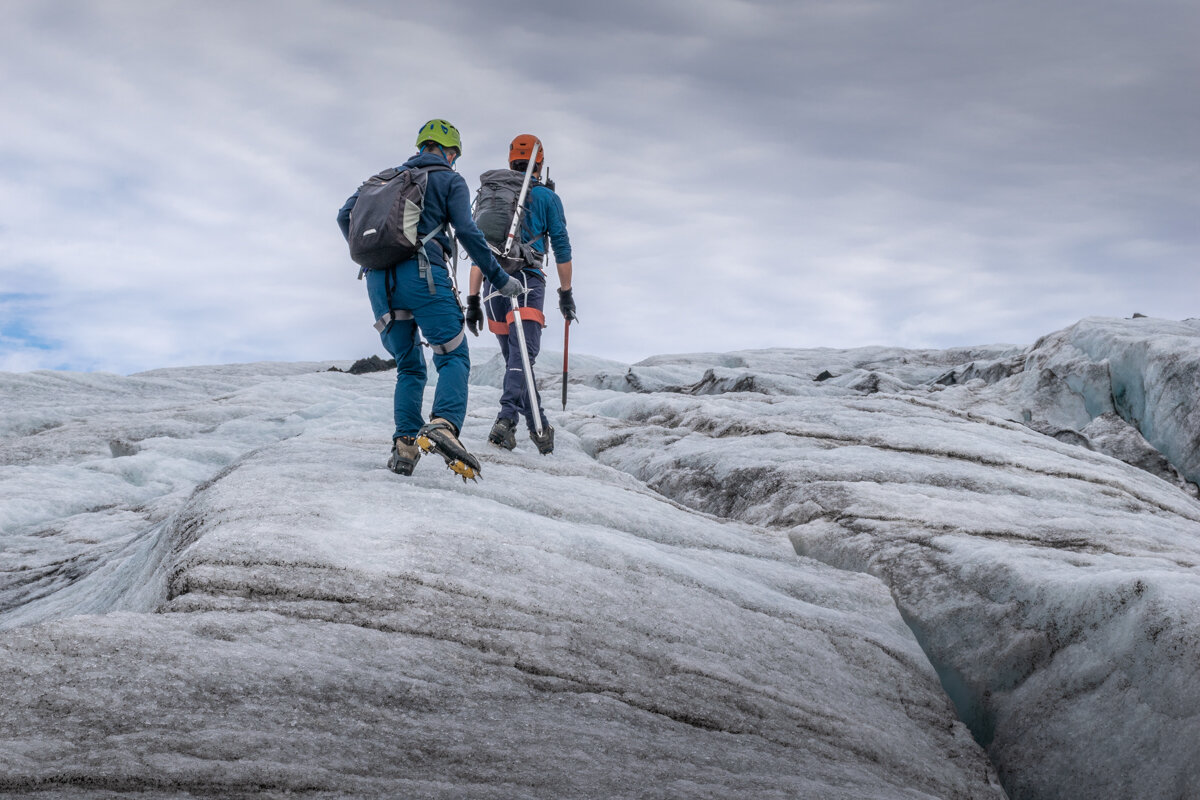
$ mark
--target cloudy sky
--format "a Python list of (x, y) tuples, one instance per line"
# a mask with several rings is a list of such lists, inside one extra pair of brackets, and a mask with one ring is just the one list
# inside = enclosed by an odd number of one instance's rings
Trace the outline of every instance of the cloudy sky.
[[(466, 150), (458, 168), (474, 190), (480, 172), (503, 165), (509, 139), (526, 131), (540, 136), (568, 215), (581, 325), (572, 328), (572, 350), (624, 360), (671, 352), (776, 347), (1025, 343), (1086, 316), (1145, 314), (1177, 319), (1200, 315), (1200, 5), (1193, 0), (579, 0), (335, 1), (5, 0), (0, 42), (3, 119), (0, 134), (0, 369), (140, 370), (163, 366), (243, 361), (341, 359), (381, 352), (368, 304), (333, 218), (363, 177), (410, 156), (417, 128), (429, 117), (448, 117), (462, 130)], [(560, 320), (546, 334), (560, 342)]]

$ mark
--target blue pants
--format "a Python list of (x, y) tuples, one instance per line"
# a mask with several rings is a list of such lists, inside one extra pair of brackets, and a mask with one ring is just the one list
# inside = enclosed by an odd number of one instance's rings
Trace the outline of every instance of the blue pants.
[[(369, 298), (376, 320), (393, 310), (402, 309), (412, 312), (413, 319), (392, 321), (381, 333), (382, 344), (397, 361), (397, 377), (394, 395), (394, 418), (396, 427), (393, 437), (415, 436), (424, 423), (421, 408), (427, 376), (425, 359), (420, 343), (421, 333), (431, 345), (441, 345), (453, 341), (463, 330), (464, 316), (454, 296), (449, 274), (445, 268), (431, 265), (436, 294), (430, 294), (427, 280), (419, 275), (418, 262), (414, 259), (398, 265), (393, 270), (371, 270), (366, 275)], [(464, 336), (458, 346), (448, 353), (435, 353), (433, 359), (438, 376), (431, 416), (446, 419), (460, 432), (466, 415), (470, 362), (468, 345)]]
[[(512, 302), (507, 297), (496, 296), (488, 301), (489, 329), (495, 333), (507, 367), (503, 384), (499, 417), (517, 422), (520, 414), (524, 416), (529, 431), (535, 430), (514, 321), (507, 322)], [(525, 279), (528, 291), (518, 297), (522, 318), (522, 326), (525, 336), (531, 369), (539, 352), (544, 316), (545, 278), (540, 274), (527, 271), (516, 277)], [(541, 418), (543, 429), (548, 426), (539, 395), (536, 399), (537, 411)], [(489, 284), (484, 293), (489, 295), (493, 290)]]

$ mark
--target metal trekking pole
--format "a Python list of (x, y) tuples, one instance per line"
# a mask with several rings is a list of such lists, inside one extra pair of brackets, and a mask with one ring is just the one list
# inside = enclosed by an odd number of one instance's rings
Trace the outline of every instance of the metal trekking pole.
[(562, 381), (562, 407), (565, 412), (567, 405), (568, 381), (568, 362), (569, 340), (569, 331), (571, 319), (565, 319), (564, 334), (563, 366)]
[[(541, 418), (541, 410), (529, 356), (517, 297), (510, 298), (523, 367), (530, 410), (538, 438), (544, 434)], [(503, 258), (508, 257), (520, 224), (524, 201), (529, 188), (540, 144), (535, 141), (532, 148), (522, 186), (518, 197), (516, 210), (504, 245)]]

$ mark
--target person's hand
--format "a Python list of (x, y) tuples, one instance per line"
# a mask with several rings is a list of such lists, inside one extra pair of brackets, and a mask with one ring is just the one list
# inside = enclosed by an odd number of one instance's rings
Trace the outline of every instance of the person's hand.
[(521, 281), (510, 276), (507, 283), (503, 286), (498, 288), (500, 292), (504, 297), (514, 298), (521, 294), (525, 289)]
[(467, 307), (465, 313), (465, 319), (467, 328), (473, 335), (478, 336), (483, 324), (483, 316), (479, 294), (474, 294), (467, 297)]
[(573, 299), (572, 289), (558, 289), (559, 299), (559, 308), (565, 320), (572, 321), (578, 321), (575, 303)]

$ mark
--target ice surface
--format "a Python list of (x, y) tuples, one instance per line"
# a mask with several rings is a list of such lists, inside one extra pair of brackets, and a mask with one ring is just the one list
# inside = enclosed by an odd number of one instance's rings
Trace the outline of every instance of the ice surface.
[[(102, 393), (76, 376), (3, 376), (18, 385), (5, 402), (40, 420), (5, 439), (2, 630), (0, 662), (6, 701), (0, 712), (0, 788), (17, 796), (271, 796), (539, 798), (662, 797), (999, 798), (994, 770), (961, 721), (882, 582), (797, 556), (785, 535), (687, 509), (584, 453), (567, 420), (590, 418), (614, 392), (574, 386), (575, 411), (560, 416), (557, 453), (544, 459), (526, 441), (512, 453), (489, 450), (483, 442), (498, 398), (495, 388), (476, 386), (465, 438), (484, 458), (484, 481), (466, 485), (428, 457), (409, 480), (384, 470), (393, 373), (352, 376), (309, 369), (198, 369), (124, 379), (104, 375)], [(613, 365), (579, 358), (575, 363), (606, 370)]]
[(131, 376), (38, 372), (0, 377), (0, 430), (0, 624), (1, 628), (70, 613), (100, 612), (121, 608), (152, 608), (163, 584), (132, 578), (130, 562), (139, 567), (160, 557), (169, 519), (196, 487), (251, 451), (300, 433), (310, 417), (326, 413), (341, 400), (330, 377), (315, 385), (312, 374), (328, 364), (252, 364), (235, 366), (162, 370)]
[(1167, 475), (1168, 470), (1149, 455), (1144, 447), (1126, 434), (1113, 438), (1114, 425), (1106, 423), (1095, 441), (1085, 435), (1098, 450), (1138, 464), (1174, 481), (1200, 483), (1200, 368), (1200, 319), (1175, 322), (1145, 318), (1118, 320), (1094, 318), (1043, 338), (1025, 353), (1023, 368), (1016, 374), (981, 391), (979, 387), (952, 387), (940, 401), (1024, 422), (1051, 435), (1082, 433), (1095, 419), (1108, 415), (1123, 420), (1151, 447), (1158, 450), (1179, 475)]
[(1088, 319), (1027, 348), (792, 350), (662, 356), (631, 366), (573, 354), (570, 411), (558, 413), (560, 355), (544, 352), (539, 365), (559, 447), (544, 458), (524, 438), (511, 454), (485, 445), (502, 367), (493, 351), (479, 353), (464, 441), (483, 458), (483, 482), (466, 485), (428, 457), (409, 480), (384, 470), (394, 372), (354, 376), (323, 371), (329, 364), (204, 367), (122, 376), (43, 373), (0, 375), (0, 677), (0, 789), (19, 797), (180, 797), (192, 794), (337, 797), (1000, 798), (997, 770), (1013, 798), (1188, 798), (1200, 793), (1200, 504), (1196, 499), (1196, 323)]
[[(1200, 688), (1200, 587), (1200, 506), (1163, 455), (1098, 397), (1097, 340), (1110, 343), (1102, 361), (1142, 365), (1144, 378), (1125, 372), (1126, 384), (1144, 386), (1134, 419), (1170, 419), (1185, 442), (1197, 441), (1195, 343), (1179, 334), (1180, 324), (1092, 320), (1047, 339), (1016, 360), (1002, 353), (980, 369), (981, 355), (921, 387), (923, 357), (892, 358), (909, 372), (899, 379), (883, 365), (852, 364), (842, 377), (803, 383), (823, 362), (810, 350), (790, 360), (741, 353), (742, 366), (728, 367), (732, 356), (653, 359), (644, 366), (656, 377), (671, 371), (732, 370), (724, 379), (773, 388), (709, 398), (655, 393), (631, 394), (598, 403), (596, 417), (570, 424), (588, 452), (690, 507), (788, 533), (800, 554), (884, 578), (959, 709), (1000, 769), (1012, 797), (1200, 797), (1200, 769), (1191, 755), (1200, 749)], [(1059, 342), (1074, 339), (1093, 344), (1092, 362), (1072, 361), (1088, 379), (1063, 366)], [(1031, 429), (1077, 413), (1078, 435), (1065, 443)], [(863, 384), (862, 370), (891, 379), (892, 392), (867, 388), (849, 394), (844, 388)], [(1033, 407), (1039, 412), (1024, 423), (1002, 419)], [(1095, 451), (1110, 451), (1148, 470), (1136, 469)], [(1049, 369), (1060, 370), (1056, 385), (1045, 391)]]

